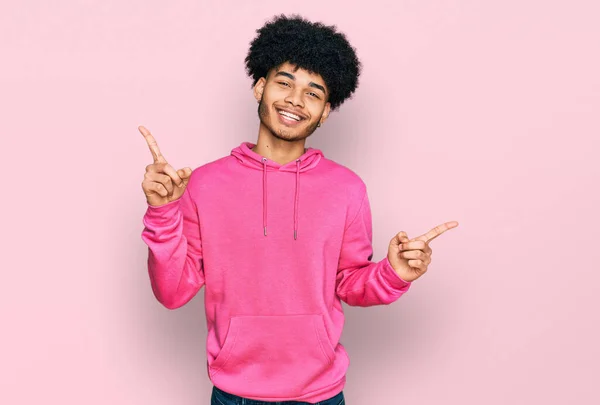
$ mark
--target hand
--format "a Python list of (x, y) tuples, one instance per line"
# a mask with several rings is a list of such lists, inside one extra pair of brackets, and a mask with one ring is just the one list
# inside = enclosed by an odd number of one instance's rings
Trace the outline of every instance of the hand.
[(458, 222), (452, 221), (438, 226), (426, 233), (416, 238), (410, 240), (404, 231), (400, 232), (391, 240), (388, 251), (388, 260), (400, 278), (406, 281), (411, 282), (423, 275), (427, 271), (427, 267), (431, 261), (432, 250), (429, 246), (429, 242), (448, 230), (458, 226)]
[(148, 204), (155, 206), (160, 206), (176, 200), (182, 196), (186, 188), (189, 181), (192, 169), (188, 167), (175, 171), (173, 167), (167, 163), (166, 159), (162, 155), (154, 138), (148, 130), (144, 126), (139, 126), (138, 129), (142, 134), (146, 140), (154, 159), (154, 163), (146, 166), (146, 171), (142, 184), (142, 188), (146, 196)]

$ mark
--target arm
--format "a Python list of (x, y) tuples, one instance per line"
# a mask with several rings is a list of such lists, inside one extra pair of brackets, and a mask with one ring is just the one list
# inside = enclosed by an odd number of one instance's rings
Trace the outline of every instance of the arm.
[(189, 302), (205, 283), (203, 264), (199, 222), (196, 207), (189, 194), (189, 185), (180, 198), (161, 206), (153, 206), (148, 204), (147, 210), (143, 218), (144, 227), (142, 238), (148, 246), (148, 270), (153, 292), (158, 301), (170, 309), (176, 309)]
[(409, 289), (411, 283), (400, 278), (394, 270), (387, 257), (378, 262), (372, 262), (373, 251), (372, 246), (372, 222), (370, 206), (367, 194), (366, 187), (357, 213), (346, 228), (344, 233), (336, 280), (336, 291), (341, 300), (352, 306), (359, 306), (364, 307), (376, 305), (389, 304), (395, 301)]

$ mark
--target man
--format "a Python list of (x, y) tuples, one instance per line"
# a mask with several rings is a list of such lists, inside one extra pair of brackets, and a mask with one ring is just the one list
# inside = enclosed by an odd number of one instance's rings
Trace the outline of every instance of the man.
[(260, 123), (257, 143), (243, 142), (230, 155), (196, 168), (175, 169), (166, 162), (149, 130), (140, 127), (155, 160), (148, 166), (142, 186), (148, 202), (142, 238), (149, 248), (148, 269), (153, 293), (164, 306), (173, 310), (185, 304), (205, 285), (205, 306), (208, 329), (207, 344), (207, 374), (213, 385), (213, 405), (274, 403), (338, 405), (344, 403), (343, 389), (350, 358), (339, 341), (345, 321), (341, 301), (353, 306), (387, 305), (397, 300), (426, 269), (432, 258), (428, 241), (458, 224), (450, 221), (411, 241), (403, 231), (392, 238), (386, 259), (372, 263), (372, 222), (366, 186), (355, 172), (326, 158), (319, 149), (305, 148), (305, 141), (356, 89), (361, 65), (345, 36), (330, 26), (281, 15), (260, 28), (245, 60), (247, 71), (252, 78)]

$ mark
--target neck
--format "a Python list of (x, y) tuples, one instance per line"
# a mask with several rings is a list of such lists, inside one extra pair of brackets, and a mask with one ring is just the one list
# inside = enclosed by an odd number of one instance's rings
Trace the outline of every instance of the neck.
[(297, 159), (306, 151), (305, 146), (306, 138), (298, 140), (292, 141), (285, 140), (275, 137), (268, 128), (264, 127), (261, 122), (259, 130), (258, 139), (252, 150), (260, 155), (280, 164), (284, 165)]

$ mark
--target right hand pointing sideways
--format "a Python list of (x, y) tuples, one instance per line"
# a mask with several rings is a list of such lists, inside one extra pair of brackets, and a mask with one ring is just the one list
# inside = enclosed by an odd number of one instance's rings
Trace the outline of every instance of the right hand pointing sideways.
[(154, 163), (146, 166), (146, 171), (142, 184), (142, 188), (146, 196), (148, 204), (154, 206), (161, 206), (180, 198), (183, 194), (189, 181), (192, 169), (188, 167), (175, 171), (173, 167), (168, 163), (162, 155), (154, 138), (148, 130), (143, 126), (139, 126), (138, 129), (142, 134), (146, 140), (154, 159)]

